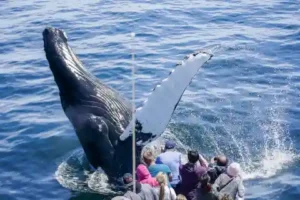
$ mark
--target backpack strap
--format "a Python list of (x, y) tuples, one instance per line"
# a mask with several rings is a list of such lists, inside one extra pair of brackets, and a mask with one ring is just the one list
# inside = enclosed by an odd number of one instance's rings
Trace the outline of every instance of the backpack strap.
[(231, 182), (235, 179), (233, 178), (231, 178), (226, 184), (218, 188), (219, 193), (223, 188), (224, 188)]

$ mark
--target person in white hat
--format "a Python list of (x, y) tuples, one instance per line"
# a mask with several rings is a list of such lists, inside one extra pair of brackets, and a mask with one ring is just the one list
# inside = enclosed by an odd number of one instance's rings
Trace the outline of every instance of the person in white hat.
[(219, 193), (219, 198), (221, 198), (224, 194), (228, 194), (232, 199), (236, 200), (240, 200), (244, 198), (245, 190), (243, 183), (243, 180), (241, 176), (241, 168), (239, 163), (234, 162), (229, 165), (226, 171), (226, 173), (221, 174), (217, 179), (214, 184), (213, 187), (214, 190)]

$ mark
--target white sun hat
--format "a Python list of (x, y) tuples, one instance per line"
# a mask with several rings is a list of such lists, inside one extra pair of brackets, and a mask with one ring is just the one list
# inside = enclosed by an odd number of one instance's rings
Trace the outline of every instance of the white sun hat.
[(235, 163), (231, 163), (228, 167), (227, 170), (227, 174), (233, 177), (236, 177), (241, 174), (241, 168), (239, 163), (233, 162)]

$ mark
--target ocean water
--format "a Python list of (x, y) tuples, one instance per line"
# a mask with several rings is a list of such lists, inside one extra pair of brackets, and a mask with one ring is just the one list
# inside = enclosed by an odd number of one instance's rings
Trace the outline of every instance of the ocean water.
[[(173, 138), (186, 149), (190, 148), (199, 150), (205, 157), (209, 158), (216, 154), (223, 153), (243, 165), (246, 190), (246, 199), (257, 200), (300, 200), (300, 161), (299, 157), (300, 141), (300, 103), (300, 56), (300, 1), (268, 0), (264, 1), (252, 0), (236, 0), (172, 1), (168, 0), (156, 1), (47, 1), (0, 1), (0, 191), (0, 200), (55, 199), (87, 200), (92, 199), (108, 199), (115, 194), (100, 188), (106, 184), (102, 175), (89, 173), (85, 168), (86, 162), (76, 135), (61, 108), (58, 91), (43, 51), (42, 30), (49, 25), (63, 29), (68, 35), (70, 45), (89, 71), (95, 75), (105, 83), (116, 89), (127, 98), (131, 98), (131, 52), (135, 53), (136, 79), (136, 105), (141, 106), (149, 93), (186, 55), (198, 49), (215, 48), (214, 57), (202, 68), (184, 94), (164, 135)], [(136, 32), (136, 37), (131, 39), (130, 32)]]

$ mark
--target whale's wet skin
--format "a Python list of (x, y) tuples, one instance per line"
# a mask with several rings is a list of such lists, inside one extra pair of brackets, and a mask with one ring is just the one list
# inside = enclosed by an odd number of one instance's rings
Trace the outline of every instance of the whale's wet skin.
[[(132, 126), (130, 122), (131, 116), (130, 104), (115, 91), (102, 83), (89, 73), (86, 70), (68, 45), (66, 34), (61, 30), (53, 28), (46, 28), (43, 33), (44, 47), (47, 59), (57, 85), (59, 89), (62, 107), (73, 126), (89, 162), (96, 169), (100, 167), (106, 174), (110, 180), (120, 178), (124, 173), (128, 173), (132, 171), (132, 139), (131, 134)], [(179, 102), (183, 93), (191, 81), (202, 65), (212, 57), (211, 53), (199, 51), (189, 55), (170, 73), (168, 78), (164, 79), (161, 84), (156, 87), (149, 98), (142, 107), (137, 110), (135, 125), (136, 130), (137, 162), (143, 147), (160, 136), (165, 130), (171, 117)]]

